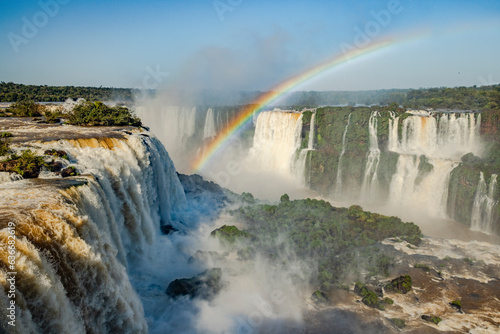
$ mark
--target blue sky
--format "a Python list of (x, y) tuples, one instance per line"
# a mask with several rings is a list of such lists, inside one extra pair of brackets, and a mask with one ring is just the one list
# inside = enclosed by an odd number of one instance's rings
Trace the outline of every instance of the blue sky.
[[(235, 89), (242, 90), (268, 90), (282, 81), (342, 52), (341, 45), (354, 45), (361, 31), (371, 42), (395, 35), (400, 42), (325, 73), (296, 88), (307, 90), (352, 90), (480, 85), (500, 82), (500, 0), (463, 1), (393, 0), (340, 1), (198, 0), (170, 1), (150, 0), (94, 1), (58, 0), (0, 2), (0, 81), (33, 84), (120, 87), (162, 87)], [(377, 20), (373, 13), (379, 13), (385, 21)]]

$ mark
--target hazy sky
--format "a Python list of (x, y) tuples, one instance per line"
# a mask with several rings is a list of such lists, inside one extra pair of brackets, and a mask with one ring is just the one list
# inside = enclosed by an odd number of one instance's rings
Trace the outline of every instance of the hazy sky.
[(212, 88), (246, 90), (269, 90), (281, 82), (339, 54), (348, 47), (357, 47), (389, 37), (396, 39), (391, 45), (333, 69), (296, 88), (303, 90), (355, 90), (389, 88), (412, 88), (441, 86), (482, 85), (500, 82), (500, 1), (426, 0), (305, 1), (253, 0), (105, 1), (48, 0), (37, 1), (1, 1), (0, 8), (0, 56), (0, 81), (29, 84), (137, 87), (155, 88), (159, 85), (198, 88)]

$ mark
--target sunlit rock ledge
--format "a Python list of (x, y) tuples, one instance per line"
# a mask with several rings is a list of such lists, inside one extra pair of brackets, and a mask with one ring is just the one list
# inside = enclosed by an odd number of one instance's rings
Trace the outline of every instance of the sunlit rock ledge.
[(32, 118), (0, 117), (0, 131), (7, 131), (13, 134), (11, 141), (14, 144), (22, 143), (30, 141), (37, 141), (44, 142), (60, 140), (65, 140), (111, 138), (124, 139), (128, 132), (144, 132), (143, 128), (116, 126), (108, 126), (90, 127), (59, 124), (50, 124), (40, 123), (39, 118)]

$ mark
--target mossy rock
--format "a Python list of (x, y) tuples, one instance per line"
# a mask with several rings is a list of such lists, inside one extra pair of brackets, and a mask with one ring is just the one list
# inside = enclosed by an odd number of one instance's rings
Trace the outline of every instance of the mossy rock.
[(375, 292), (370, 289), (367, 285), (359, 282), (357, 282), (354, 289), (355, 293), (362, 297), (362, 302), (366, 305), (370, 307), (375, 308), (380, 310), (384, 310), (385, 308), (380, 301), (378, 297)]
[(194, 277), (188, 278), (176, 279), (170, 283), (166, 290), (166, 294), (171, 297), (174, 298), (187, 295), (193, 298), (197, 297), (205, 299), (209, 299), (218, 293), (223, 288), (222, 279), (222, 271), (219, 267), (218, 268), (210, 269)]
[(77, 169), (73, 166), (69, 166), (61, 171), (61, 176), (64, 177), (76, 176), (81, 175), (75, 170)]
[(318, 290), (317, 290), (311, 295), (311, 299), (317, 303), (324, 304), (326, 304), (330, 302), (330, 300), (326, 293), (322, 291)]
[(462, 304), (460, 300), (453, 300), (453, 301), (449, 303), (449, 305), (461, 313), (463, 313), (462, 306)]
[(227, 242), (232, 243), (236, 242), (237, 240), (241, 240), (254, 239), (255, 236), (245, 231), (239, 230), (236, 226), (228, 225), (224, 225), (219, 228), (212, 231), (210, 235), (219, 239)]
[(63, 159), (68, 160), (68, 156), (66, 152), (62, 150), (61, 150), (49, 149), (51, 150), (46, 150), (44, 153), (44, 155), (47, 155), (59, 157)]
[(409, 275), (405, 275), (394, 279), (390, 282), (384, 286), (385, 291), (391, 292), (395, 292), (401, 294), (405, 294), (409, 292), (412, 288), (412, 280), (410, 276)]
[(381, 301), (384, 303), (388, 305), (393, 305), (394, 303), (394, 302), (391, 298), (387, 297), (386, 297)]
[(422, 315), (421, 318), (422, 319), (428, 322), (431, 322), (437, 325), (443, 320), (440, 317), (436, 316)]
[(406, 326), (406, 324), (404, 320), (399, 318), (392, 318), (391, 321), (396, 327), (400, 329), (404, 329)]

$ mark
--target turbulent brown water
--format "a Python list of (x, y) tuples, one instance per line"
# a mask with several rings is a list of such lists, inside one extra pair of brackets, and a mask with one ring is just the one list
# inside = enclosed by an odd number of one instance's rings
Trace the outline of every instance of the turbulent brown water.
[[(11, 300), (15, 300), (16, 312), (15, 327), (7, 324), (6, 318), (2, 316), (1, 327), (11, 333), (132, 333), (147, 332), (147, 325), (141, 301), (130, 282), (127, 267), (145, 257), (159, 230), (160, 222), (172, 223), (174, 207), (181, 207), (186, 200), (172, 163), (160, 143), (145, 133), (136, 130), (134, 134), (123, 128), (92, 129), (61, 126), (40, 126), (33, 123), (7, 121), (1, 124), (15, 135), (14, 150), (30, 148), (40, 153), (47, 149), (65, 150), (73, 166), (84, 174), (78, 177), (63, 179), (47, 172), (39, 179), (10, 182), (4, 177), (0, 189), (0, 237), (3, 246), (0, 250), (0, 306), (5, 311)], [(9, 226), (13, 226), (15, 237), (15, 265), (8, 257)], [(11, 272), (15, 273), (15, 298), (8, 297), (10, 283), (6, 280), (12, 276)]]

